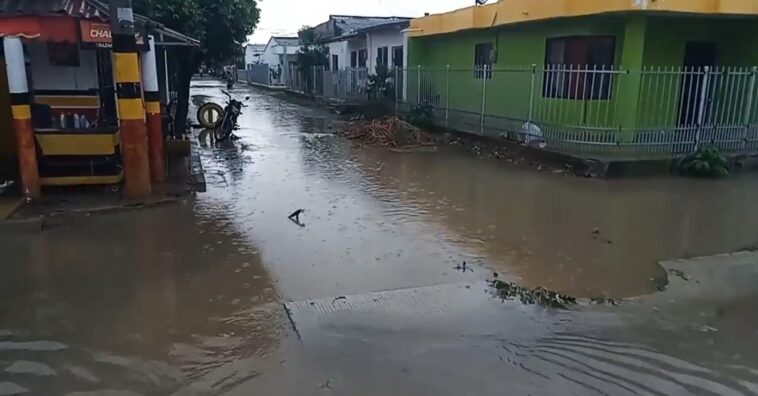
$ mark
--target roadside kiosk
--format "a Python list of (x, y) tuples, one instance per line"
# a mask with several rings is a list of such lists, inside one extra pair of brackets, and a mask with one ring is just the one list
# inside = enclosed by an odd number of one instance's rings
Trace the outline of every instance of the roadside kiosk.
[[(21, 1), (0, 2), (0, 76), (8, 79), (8, 87), (0, 86), (0, 113), (7, 113), (11, 107), (14, 121), (8, 125), (0, 125), (0, 144), (7, 146), (0, 149), (0, 154), (8, 151), (7, 142), (19, 136), (17, 118), (26, 114), (17, 104), (29, 104), (36, 158), (18, 158), (19, 165), (36, 161), (40, 186), (101, 185), (118, 186), (124, 175), (121, 156), (119, 119), (114, 75), (111, 32), (107, 6), (97, 0), (25, 0)], [(170, 85), (166, 47), (161, 47), (161, 56), (156, 56), (156, 48), (163, 44), (164, 35), (181, 45), (198, 46), (198, 41), (177, 33), (143, 17), (136, 19), (136, 38), (139, 54), (142, 60), (140, 77), (144, 88), (143, 104), (147, 110), (156, 109), (160, 120), (160, 102), (167, 102), (169, 95), (161, 95), (159, 89), (168, 91)], [(32, 143), (15, 141), (17, 147)], [(158, 36), (161, 42), (156, 43), (152, 35)], [(159, 72), (164, 77), (166, 81), (159, 81)], [(147, 70), (152, 76), (144, 78)]]

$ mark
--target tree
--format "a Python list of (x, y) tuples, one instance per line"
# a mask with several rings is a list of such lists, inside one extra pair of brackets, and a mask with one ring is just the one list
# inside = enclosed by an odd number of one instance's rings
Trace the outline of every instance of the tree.
[(314, 75), (312, 71), (313, 67), (328, 66), (328, 57), (329, 53), (328, 48), (319, 42), (319, 38), (312, 28), (306, 26), (301, 29), (299, 33), (299, 37), (301, 42), (301, 47), (297, 55), (297, 61), (299, 70), (303, 78), (306, 89), (311, 91), (315, 90), (315, 81), (311, 81)]
[(189, 87), (192, 76), (203, 62), (209, 65), (218, 65), (232, 62), (241, 53), (242, 45), (258, 24), (260, 12), (256, 0), (133, 0), (134, 11), (171, 28), (201, 41), (201, 51), (175, 51), (176, 60), (175, 64), (178, 68), (178, 104), (176, 116), (176, 131), (184, 131), (189, 103)]

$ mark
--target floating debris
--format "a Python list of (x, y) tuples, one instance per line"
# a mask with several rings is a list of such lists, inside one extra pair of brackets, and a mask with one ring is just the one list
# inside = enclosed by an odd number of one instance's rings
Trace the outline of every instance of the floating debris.
[(610, 305), (614, 306), (619, 305), (619, 304), (621, 300), (607, 297), (593, 297), (595, 298), (590, 298), (590, 302), (593, 304), (600, 305)]
[(569, 305), (576, 305), (576, 298), (561, 294), (557, 292), (551, 291), (543, 287), (539, 287), (534, 289), (527, 289), (510, 282), (506, 282), (498, 280), (494, 280), (490, 282), (498, 297), (502, 299), (513, 300), (518, 299), (524, 304), (536, 304), (552, 308), (567, 309)]

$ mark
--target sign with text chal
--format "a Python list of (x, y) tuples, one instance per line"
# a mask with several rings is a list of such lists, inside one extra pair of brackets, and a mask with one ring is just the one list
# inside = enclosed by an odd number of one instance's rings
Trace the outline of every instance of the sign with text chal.
[[(107, 23), (84, 20), (80, 20), (80, 26), (81, 36), (83, 44), (100, 48), (112, 48), (112, 34), (110, 25)], [(137, 32), (135, 35), (137, 45), (142, 48), (146, 47), (146, 43), (144, 36), (141, 32)]]

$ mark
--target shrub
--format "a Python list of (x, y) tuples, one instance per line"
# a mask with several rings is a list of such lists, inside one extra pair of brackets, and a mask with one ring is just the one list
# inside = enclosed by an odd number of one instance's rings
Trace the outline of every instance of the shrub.
[(410, 111), (407, 116), (407, 121), (415, 125), (422, 127), (429, 127), (433, 125), (433, 107), (429, 104), (424, 103), (424, 104), (413, 105)]
[(695, 152), (682, 159), (679, 165), (679, 170), (684, 174), (696, 177), (724, 177), (729, 175), (729, 168), (726, 157), (721, 154), (717, 147), (701, 147)]
[(375, 74), (368, 76), (368, 80), (367, 93), (370, 100), (394, 100), (395, 91), (391, 79), (391, 73), (387, 66), (383, 65), (377, 65), (375, 69)]

